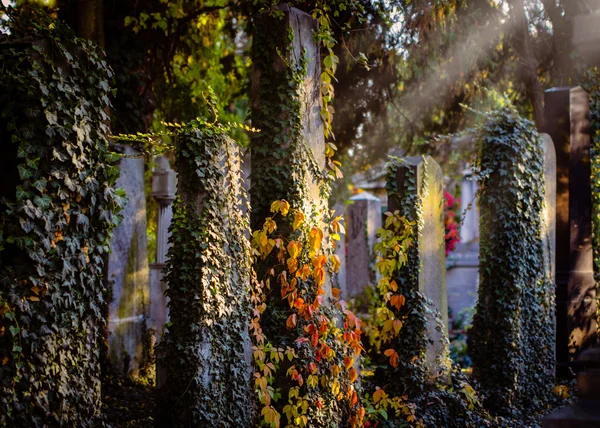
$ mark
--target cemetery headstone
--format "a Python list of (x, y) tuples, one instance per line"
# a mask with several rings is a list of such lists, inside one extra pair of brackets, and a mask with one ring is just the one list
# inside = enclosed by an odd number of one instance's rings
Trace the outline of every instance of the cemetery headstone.
[[(443, 175), (441, 168), (430, 156), (402, 158), (398, 165), (396, 176), (396, 183), (397, 189), (411, 188), (422, 202), (422, 206), (418, 213), (420, 226), (420, 233), (416, 239), (420, 269), (417, 286), (419, 291), (433, 303), (432, 311), (437, 311), (444, 326), (438, 326), (433, 313), (428, 314), (428, 333), (432, 341), (426, 352), (430, 375), (437, 376), (446, 369), (438, 366), (438, 361), (447, 361), (449, 354), (447, 338), (448, 308), (446, 289), (446, 266), (445, 243), (444, 210)], [(392, 213), (400, 209), (407, 196), (401, 193), (396, 197), (388, 196), (388, 210)], [(410, 186), (406, 186), (406, 180), (415, 180)]]
[[(111, 361), (120, 372), (129, 375), (136, 375), (142, 359), (142, 346), (149, 306), (149, 274), (147, 246), (145, 185), (144, 180), (144, 158), (124, 157), (120, 164), (120, 176), (117, 181), (117, 186), (125, 190), (128, 200), (127, 204), (122, 212), (123, 220), (113, 235), (107, 269), (107, 279), (112, 282), (112, 300), (109, 306), (109, 356)], [(133, 156), (138, 153), (129, 146), (124, 146), (125, 155)]]
[(349, 198), (351, 202), (346, 209), (346, 221), (348, 225), (347, 238), (346, 293), (346, 298), (358, 298), (368, 286), (375, 284), (374, 257), (374, 248), (377, 237), (376, 233), (382, 224), (381, 201), (376, 197), (367, 192), (362, 192)]
[(597, 332), (596, 309), (596, 291), (593, 273), (592, 230), (591, 211), (592, 213), (590, 148), (589, 95), (580, 87), (573, 88), (554, 88), (545, 92), (545, 131), (552, 138), (556, 151), (557, 166), (556, 193), (556, 318), (557, 325), (556, 340), (556, 353), (559, 366), (559, 374), (566, 374), (566, 367), (581, 351), (595, 342)]

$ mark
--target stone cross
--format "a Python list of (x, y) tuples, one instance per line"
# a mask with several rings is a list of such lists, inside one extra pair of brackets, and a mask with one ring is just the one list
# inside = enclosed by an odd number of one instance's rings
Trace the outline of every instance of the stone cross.
[[(431, 376), (437, 376), (446, 369), (437, 365), (438, 361), (447, 362), (449, 357), (448, 340), (447, 342), (448, 308), (446, 286), (446, 266), (444, 212), (443, 175), (441, 168), (429, 155), (425, 157), (411, 157), (403, 158), (397, 169), (396, 182), (398, 192), (402, 192), (405, 187), (406, 180), (415, 180), (414, 191), (422, 200), (422, 210), (418, 211), (421, 218), (416, 220), (422, 223), (422, 227), (416, 241), (418, 248), (420, 271), (418, 281), (418, 290), (433, 303), (433, 310), (438, 311), (444, 326), (440, 329), (432, 313), (428, 315), (428, 333), (432, 341), (427, 350), (427, 359)], [(396, 197), (388, 196), (389, 212), (402, 211), (401, 205), (406, 196), (401, 193)]]
[(370, 285), (375, 285), (374, 256), (374, 248), (376, 240), (376, 232), (382, 225), (381, 200), (367, 192), (362, 192), (350, 198), (351, 203), (346, 209), (346, 221), (348, 225), (347, 240), (346, 290), (347, 294), (344, 298), (357, 298)]
[(559, 374), (567, 374), (566, 365), (575, 358), (581, 351), (595, 342), (597, 333), (596, 310), (596, 292), (593, 271), (592, 238), (592, 214), (590, 148), (589, 95), (580, 87), (573, 88), (554, 88), (545, 92), (545, 131), (552, 138), (556, 151), (557, 166), (556, 191), (556, 308), (557, 317), (556, 350)]
[[(144, 180), (144, 159), (140, 157), (124, 157), (120, 163), (120, 175), (115, 186), (124, 189), (129, 200), (122, 213), (123, 221), (114, 232), (111, 242), (111, 252), (108, 259), (107, 270), (107, 279), (112, 282), (113, 298), (109, 305), (109, 357), (118, 370), (125, 374), (136, 375), (142, 358), (143, 333), (146, 328), (147, 311), (149, 300), (149, 276), (147, 246), (145, 185)], [(129, 146), (125, 146), (125, 156), (137, 156), (137, 152)]]

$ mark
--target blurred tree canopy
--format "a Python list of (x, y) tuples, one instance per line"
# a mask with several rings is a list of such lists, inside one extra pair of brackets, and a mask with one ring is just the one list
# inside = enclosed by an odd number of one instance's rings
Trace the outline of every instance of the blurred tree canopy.
[[(384, 157), (390, 148), (397, 147), (408, 153), (432, 153), (441, 163), (454, 162), (470, 152), (470, 143), (457, 139), (435, 139), (440, 135), (453, 134), (471, 125), (475, 117), (464, 106), (483, 110), (502, 104), (505, 97), (543, 130), (543, 90), (554, 86), (577, 84), (586, 66), (576, 58), (572, 44), (573, 22), (577, 15), (589, 13), (598, 7), (598, 0), (289, 0), (289, 4), (310, 13), (317, 9), (325, 11), (331, 19), (336, 53), (340, 60), (336, 74), (333, 131), (347, 171), (357, 171)], [(248, 54), (251, 41), (252, 15), (279, 2), (271, 0), (92, 0), (85, 2), (73, 0), (57, 0), (50, 6), (83, 37), (91, 38), (105, 47), (109, 62), (116, 72), (118, 92), (114, 101), (113, 127), (115, 132), (134, 132), (160, 127), (160, 121), (183, 121), (210, 114), (203, 99), (210, 87), (215, 92), (221, 119), (246, 121), (251, 63)], [(248, 140), (241, 133), (236, 137), (244, 145)]]

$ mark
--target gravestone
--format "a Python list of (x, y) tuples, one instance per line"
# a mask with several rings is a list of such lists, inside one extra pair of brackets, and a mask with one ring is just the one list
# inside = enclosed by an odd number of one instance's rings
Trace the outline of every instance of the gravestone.
[[(253, 126), (262, 131), (252, 135), (251, 149), (252, 179), (251, 194), (252, 210), (251, 221), (253, 230), (261, 228), (265, 218), (270, 216), (270, 205), (273, 200), (285, 199), (291, 202), (295, 199), (301, 199), (303, 206), (299, 207), (306, 213), (327, 209), (326, 199), (321, 196), (321, 177), (313, 172), (317, 169), (321, 172), (325, 170), (325, 149), (324, 128), (320, 113), (321, 109), (320, 84), (320, 50), (313, 37), (313, 31), (317, 29), (317, 23), (310, 15), (287, 5), (277, 7), (283, 13), (281, 19), (266, 12), (257, 19), (256, 28), (271, 29), (274, 37), (279, 33), (276, 43), (262, 31), (256, 34), (260, 50), (254, 51), (251, 103)], [(281, 98), (280, 90), (296, 86), (295, 80), (301, 80), (295, 92), (299, 102), (298, 108), (289, 104), (290, 100)], [(296, 143), (294, 133), (284, 128), (293, 124), (301, 128), (300, 143)], [(293, 34), (292, 46), (287, 46), (289, 34)], [(304, 163), (303, 168), (293, 169), (299, 163)], [(294, 72), (303, 72), (302, 76), (293, 76)], [(279, 89), (273, 86), (281, 82)], [(265, 110), (267, 104), (272, 111)], [(314, 168), (307, 168), (310, 163)]]
[(155, 339), (159, 341), (164, 326), (168, 321), (167, 300), (165, 295), (166, 283), (163, 279), (163, 273), (169, 247), (169, 227), (173, 216), (172, 205), (176, 196), (176, 173), (170, 166), (168, 160), (163, 156), (158, 156), (156, 160), (157, 165), (152, 176), (152, 196), (158, 203), (158, 214), (156, 236), (156, 253), (155, 262), (150, 265), (150, 323), (155, 332)]
[[(124, 189), (128, 198), (128, 202), (121, 214), (124, 220), (114, 232), (111, 244), (111, 252), (108, 259), (107, 277), (112, 283), (112, 300), (109, 305), (109, 357), (119, 372), (136, 376), (142, 359), (142, 346), (149, 306), (149, 273), (147, 249), (146, 212), (144, 173), (144, 158), (126, 158), (120, 161), (120, 174), (116, 186)], [(133, 156), (138, 154), (130, 147), (125, 145), (125, 155)]]
[(441, 168), (430, 156), (402, 158), (398, 165), (396, 177), (396, 185), (399, 193), (398, 197), (388, 196), (389, 212), (401, 211), (401, 206), (407, 195), (403, 194), (401, 189), (405, 189), (407, 183), (415, 183), (410, 186), (422, 202), (422, 208), (418, 212), (418, 220), (421, 224), (419, 235), (416, 239), (420, 268), (418, 280), (418, 290), (433, 303), (433, 310), (438, 312), (443, 325), (440, 329), (433, 314), (428, 314), (428, 333), (432, 341), (429, 345), (426, 352), (430, 375), (436, 376), (445, 369), (437, 366), (437, 360), (447, 362), (449, 356), (448, 341), (448, 307), (446, 289), (446, 266), (444, 212), (443, 175)]
[(348, 225), (347, 236), (346, 293), (345, 298), (358, 298), (369, 285), (375, 285), (374, 255), (374, 248), (377, 236), (376, 232), (382, 225), (381, 200), (367, 192), (362, 192), (350, 198), (351, 204), (346, 207), (346, 221)]
[(580, 87), (574, 88), (553, 88), (545, 92), (545, 131), (552, 138), (556, 151), (557, 166), (556, 183), (556, 351), (559, 374), (564, 375), (569, 362), (576, 358), (580, 351), (595, 343), (597, 330), (596, 311), (596, 293), (593, 272), (592, 237), (592, 214), (590, 149), (589, 95)]

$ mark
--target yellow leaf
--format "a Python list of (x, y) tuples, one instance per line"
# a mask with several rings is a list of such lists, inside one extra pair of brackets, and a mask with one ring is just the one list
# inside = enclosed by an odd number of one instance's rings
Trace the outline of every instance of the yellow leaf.
[(315, 227), (313, 227), (310, 232), (309, 234), (310, 252), (314, 255), (321, 247), (321, 243), (323, 236), (323, 232), (319, 229)]
[(305, 218), (304, 214), (299, 210), (295, 210), (294, 215), (293, 225), (292, 226), (294, 231), (304, 222)]
[(388, 396), (384, 391), (384, 390), (378, 387), (376, 387), (376, 390), (374, 394), (373, 395), (373, 402), (376, 403), (377, 403), (383, 399), (387, 398)]
[(339, 272), (341, 262), (338, 256), (336, 255), (332, 255), (330, 258), (332, 266), (332, 270), (336, 273)]
[(297, 259), (300, 254), (302, 246), (300, 242), (294, 241), (290, 241), (287, 246), (288, 253), (289, 253), (291, 258), (293, 259)]
[(280, 211), (283, 216), (287, 216), (288, 213), (290, 208), (290, 203), (285, 200), (281, 200), (279, 205)]

